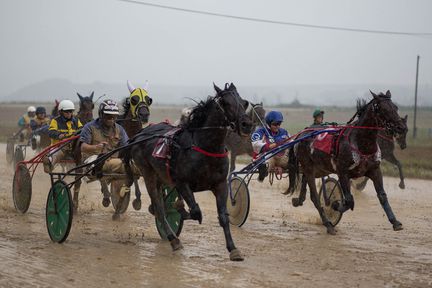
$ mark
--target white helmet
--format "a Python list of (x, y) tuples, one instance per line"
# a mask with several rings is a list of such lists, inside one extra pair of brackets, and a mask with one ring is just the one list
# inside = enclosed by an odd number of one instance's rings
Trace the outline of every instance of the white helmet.
[(36, 108), (34, 106), (30, 106), (27, 108), (27, 112), (36, 112)]
[(119, 115), (119, 109), (116, 102), (110, 99), (106, 99), (108, 100), (104, 100), (99, 106), (99, 112), (98, 110), (99, 117), (102, 117), (104, 113), (105, 114), (115, 115)]
[(62, 100), (59, 104), (58, 109), (59, 111), (64, 110), (75, 110), (75, 108), (73, 102), (70, 100)]

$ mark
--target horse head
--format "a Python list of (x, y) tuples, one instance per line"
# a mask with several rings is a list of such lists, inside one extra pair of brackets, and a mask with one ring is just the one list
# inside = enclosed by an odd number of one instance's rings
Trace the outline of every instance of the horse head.
[(84, 124), (93, 120), (93, 115), (94, 103), (93, 101), (94, 91), (89, 95), (91, 96), (81, 96), (78, 92), (77, 94), (79, 98), (80, 102), (79, 104), (80, 106), (78, 114), (78, 117), (83, 124)]
[(148, 81), (143, 88), (135, 88), (128, 79), (127, 84), (130, 93), (129, 102), (129, 110), (131, 114), (132, 119), (139, 121), (144, 124), (148, 122), (150, 114), (150, 106), (152, 103), (152, 98), (150, 98), (147, 91), (148, 87)]
[(58, 108), (60, 101), (59, 102), (56, 98), (55, 100), (55, 104), (53, 108), (51, 113), (51, 117), (53, 118), (59, 115), (59, 111)]
[(229, 125), (233, 127), (236, 131), (238, 133), (243, 136), (248, 136), (252, 131), (253, 125), (250, 117), (246, 113), (245, 108), (247, 101), (241, 98), (236, 88), (233, 83), (230, 84), (226, 83), (224, 90), (220, 89), (215, 83), (214, 88), (216, 92), (215, 100), (221, 108)]
[(381, 93), (378, 95), (370, 91), (373, 97), (373, 99), (368, 103), (372, 105), (372, 110), (375, 115), (377, 121), (379, 126), (386, 128), (388, 131), (392, 131), (396, 134), (401, 134), (406, 133), (407, 127), (398, 113), (398, 107), (392, 102), (391, 98), (391, 94), (389, 90), (387, 90), (386, 94)]
[(394, 134), (396, 141), (402, 150), (406, 148), (407, 146), (406, 140), (406, 136), (408, 131), (407, 121), (408, 115), (405, 115), (405, 117), (401, 118), (402, 122), (404, 123), (405, 127), (404, 131), (401, 133), (396, 133)]

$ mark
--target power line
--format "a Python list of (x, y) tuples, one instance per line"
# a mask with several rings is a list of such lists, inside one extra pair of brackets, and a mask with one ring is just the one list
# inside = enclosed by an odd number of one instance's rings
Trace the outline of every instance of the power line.
[(292, 26), (307, 28), (321, 29), (342, 31), (355, 32), (365, 33), (384, 34), (393, 35), (416, 36), (432, 36), (432, 33), (427, 32), (423, 33), (411, 32), (387, 31), (383, 30), (375, 30), (361, 29), (351, 28), (332, 26), (328, 26), (308, 24), (289, 22), (256, 18), (239, 16), (196, 10), (182, 8), (162, 5), (134, 0), (117, 0), (120, 1), (127, 2), (137, 4), (159, 8), (184, 12), (205, 15), (248, 21), (264, 23), (273, 24)]

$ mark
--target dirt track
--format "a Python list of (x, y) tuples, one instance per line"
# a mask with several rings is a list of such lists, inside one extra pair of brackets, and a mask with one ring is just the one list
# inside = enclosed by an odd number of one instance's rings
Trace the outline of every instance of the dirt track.
[(144, 196), (143, 210), (134, 212), (131, 207), (118, 223), (111, 220), (112, 208), (104, 208), (101, 204), (102, 199), (97, 183), (82, 186), (79, 214), (74, 218), (71, 232), (67, 241), (61, 245), (50, 242), (45, 225), (45, 203), (49, 188), (48, 177), (38, 170), (33, 180), (33, 197), (29, 211), (24, 215), (18, 214), (13, 207), (11, 192), (13, 170), (6, 163), (4, 155), (5, 145), (0, 144), (0, 287), (26, 287), (30, 286), (53, 287), (135, 287), (142, 285), (153, 287), (337, 287), (347, 286), (368, 287), (423, 287), (432, 286), (432, 194), (430, 189), (432, 181), (406, 180), (407, 190), (399, 190), (397, 179), (385, 178), (385, 187), (395, 213), (406, 229), (395, 233), (386, 219), (370, 183), (365, 192), (355, 195), (356, 203), (355, 210), (346, 213), (338, 226), (338, 236), (328, 236), (308, 198), (304, 207), (295, 208), (291, 206), (291, 198), (279, 194), (285, 187), (286, 183), (277, 183), (271, 186), (254, 181), (250, 188), (252, 203), (249, 219), (242, 228), (231, 227), (235, 243), (245, 256), (245, 262), (230, 262), (226, 249), (222, 230), (218, 224), (214, 196), (208, 192), (197, 194), (197, 198), (204, 215), (203, 225), (186, 221), (181, 237), (184, 246), (183, 250), (173, 253), (168, 243), (159, 239), (152, 216), (147, 212), (148, 196)]

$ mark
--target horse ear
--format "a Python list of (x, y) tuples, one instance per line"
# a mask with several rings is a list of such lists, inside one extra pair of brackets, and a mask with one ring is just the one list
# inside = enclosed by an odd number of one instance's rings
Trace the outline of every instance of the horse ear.
[(378, 95), (377, 95), (373, 92), (370, 90), (369, 90), (372, 96), (376, 99), (378, 98)]
[(143, 88), (143, 89), (148, 92), (149, 82), (147, 79)]
[(213, 82), (214, 88), (217, 93), (218, 94), (223, 91)]
[(225, 89), (224, 87), (225, 90), (229, 89), (228, 83), (225, 83)]
[(130, 93), (131, 93), (136, 89), (128, 79), (127, 81), (127, 85)]
[(236, 91), (236, 89), (235, 85), (231, 82), (230, 87), (228, 88), (233, 89), (235, 89)]
[(90, 99), (93, 101), (94, 92), (93, 90), (90, 96)]
[(55, 100), (55, 106), (58, 106), (60, 102), (56, 99)]
[(391, 93), (388, 89), (386, 92), (386, 97), (391, 98)]
[(81, 103), (83, 101), (83, 97), (77, 92), (78, 97), (79, 97)]
[(404, 122), (407, 123), (408, 115), (405, 115), (405, 117), (403, 119)]

